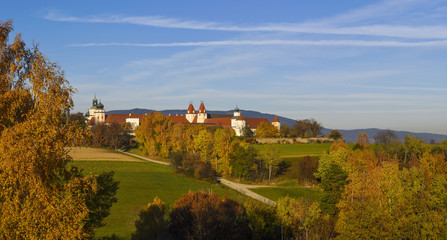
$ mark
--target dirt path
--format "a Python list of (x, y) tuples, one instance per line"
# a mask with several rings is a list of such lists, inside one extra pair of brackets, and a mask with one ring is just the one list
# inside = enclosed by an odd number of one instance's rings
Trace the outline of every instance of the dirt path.
[(267, 204), (270, 205), (274, 205), (275, 203), (274, 201), (256, 193), (248, 189), (251, 188), (268, 187), (270, 186), (260, 185), (251, 185), (236, 183), (223, 178), (218, 177), (217, 180), (221, 183), (233, 189), (242, 193), (247, 196)]
[(144, 157), (134, 154), (122, 151), (123, 150), (117, 150), (120, 152), (127, 155), (131, 156), (147, 161), (160, 164), (166, 165), (170, 165), (169, 163), (161, 161), (155, 160), (148, 158)]
[[(256, 193), (248, 189), (253, 188), (269, 187), (271, 186), (263, 185), (252, 185), (236, 183), (223, 178), (217, 177), (216, 179), (221, 183), (245, 195), (254, 199), (270, 205), (272, 205), (276, 203), (274, 201)], [(169, 165), (171, 164), (165, 162), (159, 161), (144, 157), (134, 154), (126, 152), (120, 151), (121, 153), (141, 159), (147, 161), (165, 165)]]

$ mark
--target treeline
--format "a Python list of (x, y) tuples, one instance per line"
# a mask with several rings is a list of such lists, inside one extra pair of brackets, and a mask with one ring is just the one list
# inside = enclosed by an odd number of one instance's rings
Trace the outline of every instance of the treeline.
[(260, 239), (329, 239), (335, 237), (334, 229), (327, 226), (333, 226), (330, 216), (321, 212), (318, 203), (303, 199), (294, 199), (289, 197), (281, 198), (273, 207), (253, 200), (247, 200), (242, 204), (226, 197), (221, 198), (216, 194), (208, 194), (200, 192), (193, 192), (185, 195), (180, 199), (176, 201), (172, 209), (156, 197), (153, 202), (142, 208), (135, 223), (136, 231), (132, 235), (132, 240), (153, 239)]
[(177, 172), (196, 177), (205, 179), (214, 176), (215, 174), (254, 181), (261, 181), (265, 179), (270, 179), (284, 172), (287, 164), (281, 162), (279, 156), (279, 150), (274, 147), (267, 147), (264, 152), (259, 152), (247, 143), (241, 138), (235, 137), (234, 132), (228, 128), (206, 126), (201, 124), (176, 124), (169, 118), (157, 112), (146, 115), (141, 124), (135, 131), (136, 138), (142, 149), (145, 153), (152, 157), (157, 157), (163, 159), (169, 159), (172, 165), (176, 168)]
[(324, 193), (320, 205), (322, 212), (330, 215), (335, 223), (334, 227), (339, 239), (445, 239), (447, 235), (447, 165), (445, 154), (434, 152), (423, 140), (408, 136), (401, 143), (391, 132), (384, 132), (376, 135), (375, 140), (378, 145), (373, 149), (370, 145), (366, 133), (359, 134), (355, 149), (349, 149), (343, 141), (339, 140), (333, 144), (329, 152), (321, 157), (316, 175), (320, 181), (320, 185)]
[[(323, 127), (321, 123), (320, 123), (314, 119), (306, 119), (302, 120), (297, 120), (291, 129), (288, 125), (281, 125), (279, 132), (276, 127), (271, 124), (263, 122), (259, 125), (254, 136), (261, 138), (275, 138), (282, 137), (280, 138), (294, 137), (309, 138), (313, 137), (317, 137), (321, 135), (321, 131)], [(243, 132), (246, 137), (251, 137), (249, 129)]]
[(106, 123), (92, 125), (91, 127), (87, 126), (86, 119), (82, 113), (78, 112), (79, 113), (69, 114), (64, 121), (71, 124), (76, 125), (82, 132), (82, 137), (78, 137), (76, 143), (73, 143), (73, 145), (87, 146), (94, 147), (104, 147), (114, 149), (121, 149), (126, 150), (133, 147), (137, 146), (132, 137), (131, 132), (131, 127), (129, 123), (124, 124), (120, 124), (115, 122), (104, 124)]

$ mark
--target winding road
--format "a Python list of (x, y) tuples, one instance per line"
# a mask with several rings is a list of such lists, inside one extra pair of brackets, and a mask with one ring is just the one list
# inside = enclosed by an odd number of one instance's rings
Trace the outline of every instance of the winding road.
[[(263, 185), (252, 185), (237, 183), (234, 182), (220, 177), (216, 177), (216, 180), (220, 183), (233, 189), (245, 195), (254, 199), (262, 202), (269, 205), (274, 205), (275, 203), (274, 201), (256, 193), (248, 189), (255, 188), (265, 187), (269, 187), (271, 186)], [(130, 153), (122, 151), (119, 150), (119, 152), (124, 154), (138, 158), (147, 161), (159, 164), (167, 165), (171, 165), (169, 163), (161, 161), (155, 160)]]

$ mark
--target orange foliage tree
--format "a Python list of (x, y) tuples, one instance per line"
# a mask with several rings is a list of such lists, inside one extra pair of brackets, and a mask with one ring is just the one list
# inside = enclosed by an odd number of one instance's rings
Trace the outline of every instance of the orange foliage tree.
[(83, 177), (78, 169), (66, 166), (71, 159), (66, 149), (77, 137), (82, 135), (74, 125), (63, 122), (73, 105), (71, 97), (74, 92), (58, 66), (50, 61), (35, 47), (28, 49), (19, 34), (9, 45), (9, 35), (13, 28), (12, 21), (0, 22), (0, 179), (0, 239), (84, 239), (92, 236), (94, 228), (102, 219), (99, 206), (89, 200), (97, 198), (100, 187), (95, 176)]

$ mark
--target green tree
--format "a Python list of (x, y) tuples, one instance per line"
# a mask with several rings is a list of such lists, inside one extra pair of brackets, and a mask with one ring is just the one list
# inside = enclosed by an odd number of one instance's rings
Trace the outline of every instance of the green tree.
[(142, 208), (138, 214), (138, 218), (135, 222), (136, 232), (132, 234), (132, 240), (160, 239), (165, 239), (169, 237), (168, 233), (169, 215), (170, 210), (166, 204), (161, 201), (157, 196), (153, 202)]
[(328, 135), (328, 137), (334, 139), (334, 140), (343, 139), (343, 135), (339, 130), (335, 129), (333, 129), (333, 131), (332, 129)]
[(251, 146), (244, 147), (240, 145), (240, 143), (235, 142), (233, 145), (233, 150), (230, 154), (230, 158), (231, 170), (233, 176), (244, 179), (248, 178), (253, 177), (254, 173), (258, 169), (256, 164), (258, 151)]
[(274, 145), (270, 144), (266, 144), (264, 149), (263, 156), (267, 164), (268, 168), (268, 180), (271, 181), (272, 173), (273, 172), (275, 172), (278, 165), (280, 161), (280, 152), (278, 147)]
[(320, 186), (324, 192), (322, 197), (320, 206), (323, 211), (324, 212), (331, 215), (336, 215), (337, 212), (336, 205), (340, 200), (345, 186), (348, 182), (347, 181), (348, 174), (344, 171), (342, 169), (338, 164), (332, 163), (331, 164), (327, 172), (322, 176)]
[(244, 204), (245, 211), (249, 220), (249, 226), (252, 233), (252, 239), (258, 240), (267, 239), (277, 239), (278, 228), (280, 227), (279, 221), (276, 215), (275, 208), (274, 206), (270, 206), (261, 202), (252, 200), (246, 200)]
[(323, 128), (322, 124), (318, 122), (314, 119), (303, 119), (305, 120), (300, 120), (295, 123), (293, 129), (291, 129), (291, 136), (296, 137), (302, 137), (307, 138), (312, 137), (316, 137), (321, 134), (321, 129)]

